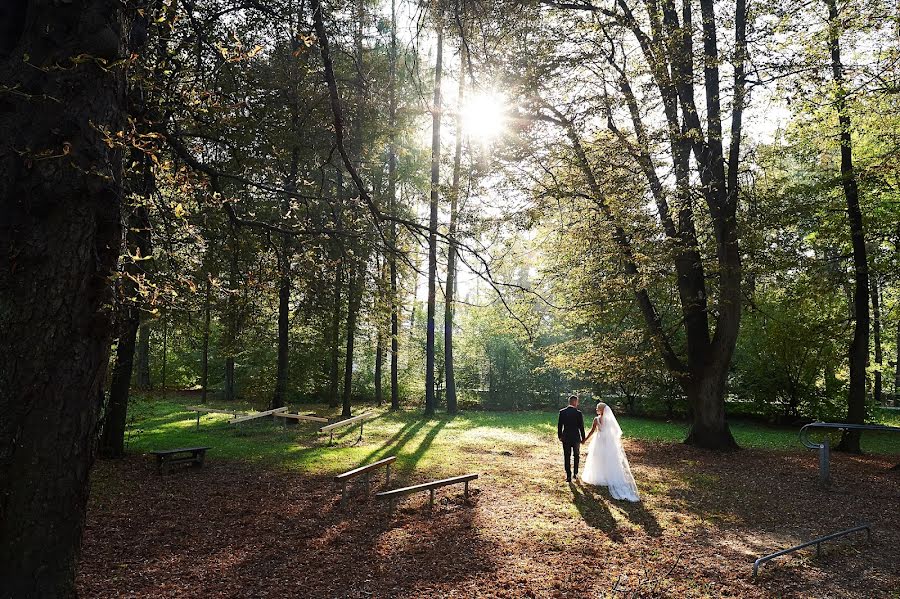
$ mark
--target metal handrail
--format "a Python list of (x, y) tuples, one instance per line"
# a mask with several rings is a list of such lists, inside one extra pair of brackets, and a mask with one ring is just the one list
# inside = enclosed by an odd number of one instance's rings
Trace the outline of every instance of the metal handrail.
[(753, 568), (753, 576), (757, 577), (759, 566), (763, 563), (786, 554), (812, 545), (816, 545), (817, 556), (821, 556), (821, 543), (830, 540), (861, 530), (866, 530), (867, 534), (867, 540), (871, 541), (871, 533), (870, 524), (864, 524), (845, 530), (820, 537), (800, 544), (787, 549), (781, 550), (771, 554), (763, 556), (754, 561)]
[(817, 421), (803, 426), (800, 430), (800, 439), (803, 444), (809, 448), (816, 449), (820, 448), (820, 444), (812, 443), (808, 441), (809, 428), (817, 428), (842, 430), (869, 430), (887, 432), (900, 432), (900, 427), (895, 427), (884, 425), (841, 423), (834, 423)]
[(885, 432), (900, 432), (900, 427), (895, 427), (883, 425), (821, 422), (816, 421), (802, 426), (799, 432), (799, 437), (802, 444), (811, 449), (815, 449), (819, 450), (819, 454), (820, 470), (819, 475), (820, 483), (824, 486), (828, 485), (830, 481), (830, 443), (827, 437), (820, 443), (811, 442), (808, 437), (811, 428), (815, 428), (837, 430), (867, 430)]

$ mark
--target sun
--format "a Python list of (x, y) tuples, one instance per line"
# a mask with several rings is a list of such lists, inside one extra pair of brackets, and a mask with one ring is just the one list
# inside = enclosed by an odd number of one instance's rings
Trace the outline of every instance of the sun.
[(461, 112), (462, 129), (465, 135), (484, 144), (488, 144), (503, 134), (507, 127), (506, 99), (502, 94), (494, 92), (474, 94), (464, 102)]

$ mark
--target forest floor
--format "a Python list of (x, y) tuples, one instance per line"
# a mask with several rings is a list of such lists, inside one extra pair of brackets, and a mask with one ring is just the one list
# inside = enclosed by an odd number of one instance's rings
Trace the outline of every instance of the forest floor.
[[(551, 413), (471, 415), (426, 420), (410, 412), (376, 418), (356, 445), (357, 429), (337, 435), (334, 447), (302, 425), (282, 430), (267, 423), (237, 431), (223, 418), (204, 418), (199, 429), (173, 402), (143, 405), (127, 459), (97, 462), (77, 583), (82, 597), (896, 597), (900, 597), (900, 473), (896, 455), (833, 456), (833, 486), (825, 492), (817, 488), (817, 459), (812, 451), (749, 449), (723, 454), (694, 449), (667, 439), (628, 438), (625, 445), (643, 500), (639, 505), (612, 500), (604, 489), (565, 482)], [(469, 472), (481, 474), (467, 502), (456, 487), (440, 490), (434, 509), (429, 511), (427, 493), (410, 496), (390, 515), (384, 505), (355, 488), (346, 510), (339, 509), (339, 489), (331, 479), (336, 472), (389, 455), (398, 455), (394, 486)], [(158, 476), (146, 449), (187, 445), (212, 445), (205, 467)], [(862, 532), (824, 545), (821, 558), (808, 549), (763, 565), (756, 581), (751, 576), (752, 561), (760, 555), (864, 522), (872, 523), (871, 541)], [(640, 422), (621, 419), (626, 436), (640, 436)]]

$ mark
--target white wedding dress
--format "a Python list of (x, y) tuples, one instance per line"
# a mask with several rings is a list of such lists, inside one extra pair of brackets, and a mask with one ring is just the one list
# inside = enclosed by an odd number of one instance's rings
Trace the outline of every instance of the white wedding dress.
[(622, 442), (622, 431), (611, 409), (605, 405), (603, 412), (602, 425), (590, 441), (582, 474), (582, 481), (588, 484), (600, 486), (607, 486), (612, 498), (634, 502), (641, 501)]

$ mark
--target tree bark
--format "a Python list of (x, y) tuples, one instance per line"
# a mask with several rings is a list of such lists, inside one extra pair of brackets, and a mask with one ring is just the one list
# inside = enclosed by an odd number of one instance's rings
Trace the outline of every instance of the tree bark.
[[(111, 330), (109, 279), (113, 276), (121, 242), (120, 212), (122, 152), (118, 146), (108, 147), (100, 127), (116, 132), (124, 126), (125, 92), (123, 67), (110, 64), (124, 56), (122, 5), (108, 0), (88, 0), (67, 6), (45, 0), (5, 1), (0, 20), (0, 82), (26, 93), (4, 94), (0, 118), (0, 256), (0, 372), (0, 597), (75, 597), (75, 574), (88, 494), (88, 475), (93, 459), (100, 405), (98, 398), (107, 363)], [(85, 55), (93, 59), (75, 62), (73, 57)]]
[[(840, 40), (841, 28), (836, 0), (825, 0), (828, 10), (829, 25), (828, 42), (832, 73), (836, 88), (835, 108), (837, 112), (840, 132), (841, 180), (846, 202), (852, 242), (854, 273), (854, 334), (848, 351), (850, 376), (848, 401), (847, 422), (860, 424), (864, 423), (866, 412), (866, 371), (869, 355), (869, 329), (870, 325), (868, 264), (863, 223), (856, 176), (853, 165), (851, 129), (851, 122), (846, 101), (846, 93), (841, 55)], [(861, 453), (859, 431), (844, 431), (841, 441), (836, 449), (854, 453)]]
[(436, 407), (435, 388), (435, 322), (437, 262), (437, 243), (436, 239), (438, 220), (440, 153), (442, 106), (441, 87), (443, 34), (442, 15), (438, 15), (434, 87), (432, 113), (432, 144), (429, 241), (428, 285), (427, 312), (425, 398), (425, 415), (433, 415)]

